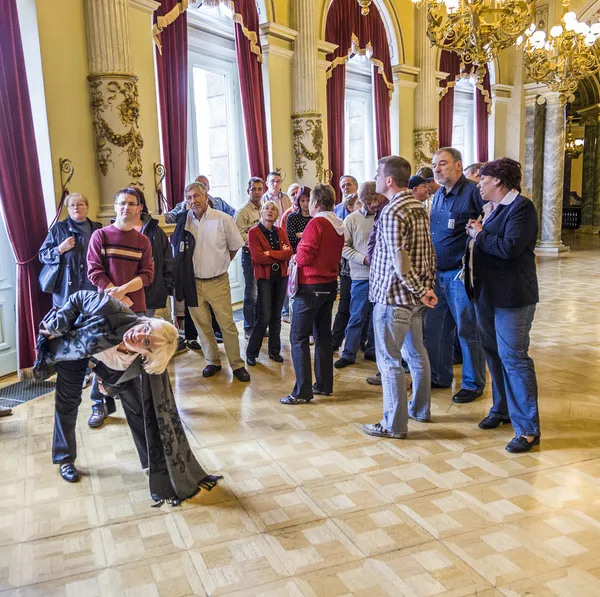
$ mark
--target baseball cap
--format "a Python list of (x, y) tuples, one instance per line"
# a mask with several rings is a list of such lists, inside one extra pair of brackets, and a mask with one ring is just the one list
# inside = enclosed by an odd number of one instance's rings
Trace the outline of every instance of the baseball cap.
[(427, 182), (428, 182), (426, 179), (421, 176), (417, 175), (412, 175), (409, 180), (408, 187), (411, 190), (418, 186)]

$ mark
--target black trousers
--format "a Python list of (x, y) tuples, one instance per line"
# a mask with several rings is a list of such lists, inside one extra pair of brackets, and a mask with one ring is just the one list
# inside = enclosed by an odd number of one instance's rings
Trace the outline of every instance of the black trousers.
[(346, 328), (350, 318), (350, 306), (352, 281), (350, 276), (341, 275), (340, 278), (340, 295), (338, 308), (333, 326), (332, 335), (333, 346), (339, 348), (342, 344), (344, 340)]
[(292, 312), (291, 335), (291, 349), (296, 381), (292, 394), (295, 398), (313, 398), (313, 392), (309, 337), (313, 332), (315, 341), (315, 389), (330, 394), (333, 390), (333, 351), (331, 327), (332, 311), (337, 292), (337, 281), (324, 284), (300, 285), (294, 299)]
[(257, 358), (259, 354), (266, 329), (269, 328), (268, 349), (268, 354), (279, 355), (281, 351), (281, 337), (280, 339), (282, 310), (286, 294), (288, 278), (277, 277), (279, 278), (261, 279), (257, 280), (258, 295), (255, 325), (249, 340), (246, 351), (247, 356)]
[[(82, 400), (82, 385), (88, 364), (88, 358), (74, 361), (66, 361), (57, 363), (57, 378), (55, 396), (55, 420), (52, 453), (52, 461), (56, 464), (75, 461), (77, 456), (76, 432), (75, 432), (78, 410)], [(119, 394), (128, 424), (131, 430), (135, 445), (143, 468), (148, 468), (148, 456), (141, 395), (141, 378), (136, 378), (128, 383), (124, 390)]]

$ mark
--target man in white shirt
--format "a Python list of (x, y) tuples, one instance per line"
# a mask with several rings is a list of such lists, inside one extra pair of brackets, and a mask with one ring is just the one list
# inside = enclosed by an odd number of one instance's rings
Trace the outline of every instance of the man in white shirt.
[(281, 175), (277, 172), (274, 171), (269, 173), (267, 177), (267, 192), (264, 193), (261, 199), (261, 203), (263, 204), (268, 201), (273, 201), (277, 206), (279, 210), (279, 216), (273, 225), (281, 227), (282, 218), (284, 213), (290, 208), (292, 204), (289, 196), (281, 191)]
[(185, 194), (188, 210), (178, 216), (176, 229), (172, 238), (176, 270), (176, 300), (185, 300), (198, 332), (200, 342), (207, 364), (203, 372), (203, 377), (211, 377), (221, 370), (221, 361), (217, 343), (212, 326), (211, 307), (222, 332), (225, 349), (234, 377), (240, 381), (250, 381), (250, 376), (240, 355), (238, 331), (233, 318), (228, 268), (237, 251), (245, 245), (232, 217), (209, 206), (206, 188), (200, 183), (192, 183), (186, 187)]

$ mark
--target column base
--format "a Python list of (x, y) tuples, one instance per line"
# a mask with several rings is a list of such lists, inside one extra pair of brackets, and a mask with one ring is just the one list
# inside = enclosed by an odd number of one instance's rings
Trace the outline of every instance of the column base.
[(563, 245), (560, 241), (543, 241), (536, 247), (535, 252), (537, 254), (557, 254), (567, 252), (571, 249), (567, 246)]
[(600, 227), (587, 225), (584, 225), (577, 229), (576, 232), (582, 234), (591, 235), (595, 235), (600, 233)]

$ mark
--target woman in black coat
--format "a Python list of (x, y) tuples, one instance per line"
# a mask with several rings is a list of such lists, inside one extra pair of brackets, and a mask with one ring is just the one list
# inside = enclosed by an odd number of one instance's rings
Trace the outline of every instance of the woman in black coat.
[(41, 323), (38, 341), (38, 354), (33, 375), (38, 379), (45, 379), (56, 371), (58, 375), (55, 396), (55, 422), (53, 444), (53, 462), (59, 465), (61, 475), (67, 482), (76, 482), (80, 479), (75, 463), (77, 454), (75, 429), (78, 409), (81, 399), (81, 383), (89, 360), (95, 364), (95, 371), (108, 394), (120, 397), (143, 469), (148, 469), (151, 495), (161, 505), (165, 500), (175, 504), (194, 495), (203, 487), (210, 490), (220, 478), (207, 474), (199, 465), (190, 449), (175, 403), (166, 367), (177, 347), (178, 332), (175, 326), (163, 320), (137, 316), (121, 302), (102, 292), (80, 291), (71, 296), (63, 308), (51, 310)]
[(531, 201), (520, 194), (521, 168), (520, 163), (508, 158), (503, 158), (485, 164), (480, 170), (481, 178), (479, 186), (483, 200), (488, 202), (484, 207), (483, 222), (470, 220), (466, 230), (472, 239), (472, 277), (469, 281), (473, 290), (478, 326), (492, 380), (493, 404), (489, 414), (479, 425), (484, 430), (511, 423), (516, 436), (505, 448), (510, 452), (517, 453), (529, 451), (540, 442), (540, 430), (537, 383), (533, 360), (529, 356), (530, 332), (539, 296), (534, 252), (538, 233), (538, 219), (535, 207)]
[(58, 276), (52, 297), (54, 306), (60, 306), (64, 304), (71, 294), (80, 290), (95, 290), (96, 288), (89, 280), (87, 276), (87, 262), (86, 258), (89, 241), (92, 233), (102, 227), (101, 223), (88, 219), (88, 200), (79, 193), (68, 194), (65, 200), (68, 215), (66, 219), (58, 222), (50, 229), (46, 238), (39, 251), (39, 260), (46, 265), (55, 265), (59, 266)]

